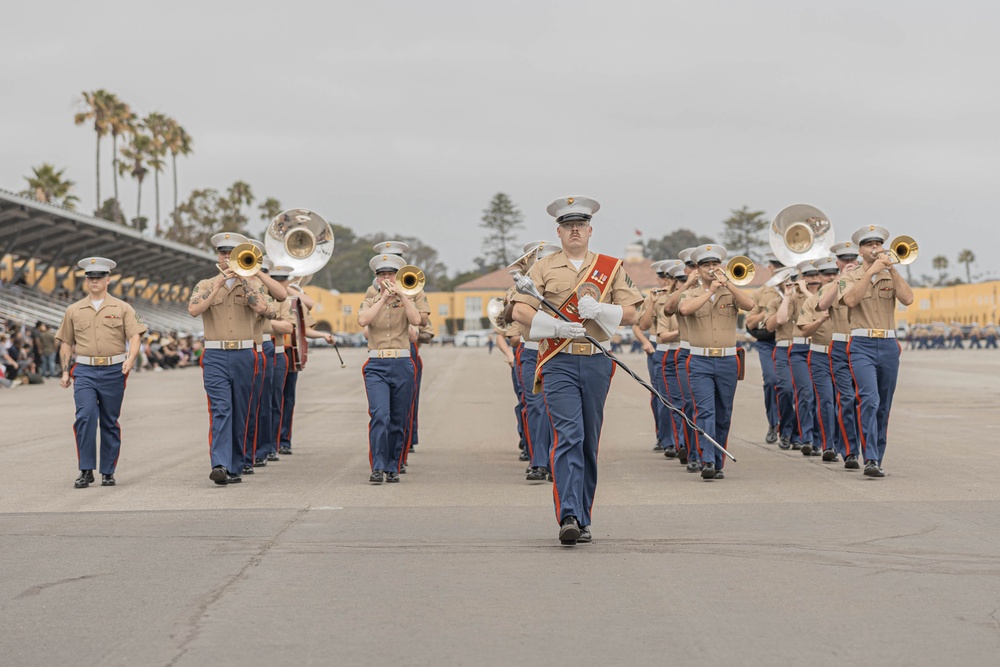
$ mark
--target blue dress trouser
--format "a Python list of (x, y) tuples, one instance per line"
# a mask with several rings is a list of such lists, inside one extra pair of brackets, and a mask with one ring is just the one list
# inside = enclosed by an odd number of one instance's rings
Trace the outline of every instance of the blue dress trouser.
[(777, 402), (779, 417), (779, 428), (781, 437), (788, 439), (797, 444), (801, 445), (802, 441), (797, 422), (795, 396), (790, 365), (790, 347), (776, 346), (774, 350), (775, 369), (777, 376)]
[(244, 460), (245, 466), (252, 466), (256, 454), (258, 437), (259, 417), (266, 365), (266, 360), (264, 354), (261, 350), (255, 350), (254, 373), (249, 411), (249, 424), (248, 433), (245, 443)]
[[(717, 442), (726, 448), (730, 429), (733, 405), (739, 374), (739, 362), (737, 356), (725, 357), (707, 357), (696, 355), (690, 355), (687, 362), (690, 387), (696, 424)], [(704, 463), (713, 463), (718, 471), (724, 467), (725, 455), (706, 441), (702, 442), (701, 435), (694, 433)]]
[(250, 404), (253, 385), (255, 352), (251, 349), (235, 350), (205, 349), (202, 355), (203, 382), (207, 396), (210, 419), (210, 450), (212, 467), (223, 465), (232, 476), (241, 474), (244, 463), (243, 456), (249, 428)]
[(524, 346), (519, 353), (520, 365), (520, 373), (522, 384), (526, 389), (524, 393), (526, 418), (529, 450), (531, 454), (530, 466), (549, 469), (552, 440), (553, 439), (552, 426), (546, 407), (543, 393), (536, 394), (532, 392), (537, 361), (537, 351)]
[[(683, 399), (683, 413), (693, 424), (695, 415), (692, 400), (689, 382), (688, 360), (690, 356), (690, 350), (681, 347), (677, 352), (676, 361), (676, 375), (680, 392)], [(694, 431), (684, 421), (684, 440), (688, 455), (688, 462), (701, 460)]]
[(270, 454), (277, 454), (282, 419), (284, 398), (284, 390), (288, 373), (288, 356), (283, 352), (275, 352), (272, 365), (273, 373), (269, 402), (270, 410), (270, 419), (267, 432), (268, 436), (262, 447), (258, 447), (258, 458), (264, 458)]
[(265, 340), (259, 355), (258, 374), (260, 385), (260, 392), (256, 410), (257, 418), (257, 424), (254, 445), (254, 459), (261, 459), (269, 453), (274, 434), (272, 427), (272, 408), (275, 362), (274, 343), (270, 340)]
[(415, 380), (415, 371), (411, 357), (384, 358), (370, 358), (362, 367), (369, 407), (369, 440), (371, 469), (398, 473), (405, 451), (405, 430), (411, 407)]
[(834, 442), (836, 430), (835, 421), (835, 409), (834, 388), (829, 355), (811, 350), (807, 356), (816, 402), (816, 410), (817, 420), (814, 432), (814, 445), (819, 444), (824, 452), (835, 448)]
[(800, 443), (805, 444), (812, 444), (815, 439), (815, 432), (816, 398), (809, 370), (808, 355), (810, 351), (808, 344), (795, 344), (790, 347), (789, 361), (791, 373)]
[[(677, 375), (676, 361), (677, 350), (670, 350), (661, 354), (661, 375), (666, 392), (665, 395), (670, 403), (683, 411), (684, 401)], [(686, 447), (684, 437), (686, 425), (681, 415), (664, 407), (667, 415), (666, 427), (670, 430), (670, 441), (679, 450)]]
[(419, 444), (418, 432), (419, 420), (419, 407), (422, 378), (423, 364), (421, 356), (419, 354), (419, 349), (417, 345), (411, 343), (411, 354), (415, 369), (415, 381), (411, 425), (411, 431), (408, 440), (408, 448), (413, 446)]
[(543, 366), (543, 393), (554, 431), (550, 468), (554, 479), (553, 490), (556, 517), (558, 522), (569, 516), (575, 516), (580, 526), (589, 526), (598, 478), (597, 459), (605, 404), (614, 370), (614, 363), (603, 354), (583, 355), (556, 353)]
[(525, 415), (526, 404), (525, 399), (521, 376), (518, 366), (518, 355), (515, 353), (515, 362), (511, 369), (511, 379), (515, 395), (517, 400), (514, 407), (514, 413), (516, 422), (516, 426), (519, 437), (519, 448), (528, 452), (529, 456), (531, 455), (531, 444), (525, 426), (526, 422)]
[(858, 417), (856, 407), (856, 390), (848, 359), (846, 341), (832, 341), (830, 349), (830, 363), (835, 389), (836, 430), (835, 445), (838, 454), (845, 458), (860, 455), (860, 438), (858, 430)]
[(775, 426), (779, 424), (777, 400), (777, 386), (778, 380), (775, 368), (774, 353), (775, 346), (774, 341), (755, 341), (755, 346), (758, 354), (762, 372), (763, 384), (763, 394), (766, 414), (769, 426)]
[(857, 389), (859, 404), (861, 442), (866, 462), (875, 461), (881, 466), (886, 449), (888, 421), (897, 380), (901, 348), (894, 338), (879, 339), (857, 336), (853, 336), (848, 344), (848, 353), (850, 365)]
[(296, 389), (299, 372), (294, 370), (290, 353), (286, 348), (286, 364), (287, 370), (283, 387), (281, 419), (278, 431), (278, 447), (291, 448), (292, 425), (296, 398)]
[(101, 367), (76, 364), (72, 371), (74, 391), (75, 412), (74, 433), (78, 457), (79, 470), (97, 470), (97, 432), (99, 427), (101, 433), (100, 462), (100, 474), (114, 474), (120, 453), (121, 439), (119, 420), (127, 378), (122, 372), (122, 363)]
[[(646, 358), (650, 384), (663, 394), (662, 381), (662, 355), (655, 351), (651, 354), (647, 354)], [(661, 415), (659, 401), (656, 396), (651, 394), (650, 399), (650, 405), (654, 420), (654, 428), (657, 445), (664, 447), (665, 445), (664, 440), (665, 430), (661, 428)]]

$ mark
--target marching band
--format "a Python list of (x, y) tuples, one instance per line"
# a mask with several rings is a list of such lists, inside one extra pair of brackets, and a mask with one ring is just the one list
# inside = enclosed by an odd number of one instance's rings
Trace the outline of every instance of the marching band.
[[(516, 429), (529, 483), (551, 482), (560, 544), (589, 543), (605, 402), (616, 364), (648, 389), (656, 439), (654, 449), (707, 480), (724, 480), (734, 397), (747, 368), (738, 329), (742, 320), (759, 353), (767, 429), (763, 441), (854, 470), (874, 479), (884, 477), (888, 424), (901, 354), (894, 321), (896, 304), (911, 305), (914, 293), (896, 267), (916, 259), (917, 243), (905, 235), (889, 241), (889, 231), (878, 224), (861, 227), (847, 240), (835, 244), (833, 225), (821, 211), (805, 204), (784, 208), (771, 223), (770, 277), (757, 289), (748, 288), (757, 269), (748, 257), (729, 258), (727, 248), (708, 243), (651, 263), (659, 284), (644, 297), (635, 286), (619, 259), (589, 250), (593, 219), (601, 204), (588, 196), (555, 199), (546, 211), (555, 218), (558, 243), (532, 241), (508, 268), (516, 286), (488, 304), (488, 316), (511, 374)], [(313, 328), (312, 301), (301, 288), (332, 256), (333, 234), (329, 224), (310, 210), (297, 209), (277, 215), (260, 243), (226, 231), (212, 237), (220, 273), (196, 283), (187, 310), (203, 320), (206, 342), (201, 364), (209, 414), (210, 481), (226, 487), (291, 453), (297, 375), (305, 368), (309, 338), (334, 338)], [(369, 410), (370, 483), (398, 483), (419, 440), (420, 348), (434, 337), (422, 271), (404, 260), (407, 244), (389, 240), (376, 245), (369, 266), (375, 276), (356, 317), (368, 340), (368, 358), (361, 372)], [(75, 382), (77, 447), (80, 465), (77, 489), (93, 484), (99, 425), (102, 485), (112, 485), (121, 442), (117, 424), (125, 383), (145, 327), (130, 306), (105, 292), (114, 262), (103, 257), (81, 260), (91, 295), (68, 309), (59, 332), (64, 388)], [(619, 327), (631, 327), (647, 357), (648, 385), (608, 350)]]

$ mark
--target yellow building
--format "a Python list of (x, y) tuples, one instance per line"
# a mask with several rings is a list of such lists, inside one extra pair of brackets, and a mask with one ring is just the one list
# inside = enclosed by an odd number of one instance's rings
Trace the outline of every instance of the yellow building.
[(958, 322), (964, 324), (978, 323), (982, 325), (989, 323), (1000, 324), (998, 317), (998, 296), (1000, 296), (1000, 280), (985, 283), (956, 285), (951, 287), (929, 288), (914, 288), (914, 303), (909, 307), (899, 307), (896, 319), (898, 324), (926, 324), (936, 322)]

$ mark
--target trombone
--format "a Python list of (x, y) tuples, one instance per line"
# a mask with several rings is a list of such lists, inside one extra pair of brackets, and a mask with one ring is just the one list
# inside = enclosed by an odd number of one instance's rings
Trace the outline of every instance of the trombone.
[(257, 274), (261, 270), (263, 259), (263, 254), (256, 246), (251, 243), (243, 243), (236, 246), (230, 253), (228, 264), (229, 268), (237, 275), (246, 278)]
[[(424, 272), (418, 267), (414, 265), (406, 265), (397, 270), (395, 277), (395, 290), (398, 294), (409, 297), (413, 297), (420, 293), (423, 289), (426, 281)], [(384, 286), (386, 281), (382, 281)]]
[(747, 285), (753, 281), (756, 269), (754, 263), (749, 257), (740, 255), (732, 258), (728, 261), (725, 269), (725, 273), (730, 282), (737, 286)]
[(893, 239), (889, 244), (889, 248), (885, 253), (892, 264), (908, 265), (914, 261), (917, 257), (919, 248), (917, 242), (911, 236), (901, 235)]

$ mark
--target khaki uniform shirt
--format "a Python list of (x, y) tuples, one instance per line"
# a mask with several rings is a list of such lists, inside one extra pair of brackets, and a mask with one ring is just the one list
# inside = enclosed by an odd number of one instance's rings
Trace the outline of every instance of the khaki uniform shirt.
[[(562, 305), (586, 276), (586, 273), (596, 258), (596, 254), (589, 251), (577, 271), (564, 252), (559, 251), (536, 262), (529, 271), (529, 276), (545, 299), (557, 307)], [(643, 297), (625, 272), (624, 267), (620, 267), (612, 279), (611, 285), (606, 291), (602, 302), (626, 306), (637, 306), (642, 303)], [(591, 336), (599, 341), (609, 341), (609, 336), (595, 321), (587, 321), (584, 327)], [(526, 303), (536, 309), (540, 309), (540, 302), (533, 297), (519, 293), (512, 299), (516, 302)], [(586, 338), (580, 338), (576, 342), (586, 342)]]
[[(761, 313), (766, 312), (768, 307), (773, 301), (777, 300), (780, 306), (781, 294), (777, 287), (764, 285), (756, 290), (752, 295), (755, 305), (753, 309), (748, 314), (748, 316), (757, 315)], [(775, 310), (771, 312), (776, 312), (778, 306), (775, 306)]]
[[(889, 330), (895, 328), (896, 291), (888, 269), (874, 276), (874, 281), (868, 284), (862, 297), (857, 306), (847, 309), (851, 329), (884, 329)], [(863, 264), (846, 275), (838, 283), (840, 302), (845, 294), (858, 280), (866, 280)]]
[[(659, 305), (660, 313), (654, 332), (656, 339), (654, 343), (659, 343), (659, 338), (660, 334), (664, 334), (679, 330), (678, 329), (677, 321), (678, 317), (673, 315), (669, 316), (665, 315), (662, 310), (662, 305)], [(670, 341), (674, 343), (678, 341)]]
[(133, 335), (146, 333), (147, 328), (131, 305), (109, 294), (105, 298), (99, 310), (95, 311), (89, 296), (70, 305), (66, 311), (55, 338), (71, 347), (75, 345), (75, 354), (85, 356), (114, 356), (126, 353), (126, 343)]
[[(803, 336), (802, 327), (818, 320), (823, 314), (815, 309), (820, 297), (818, 293), (809, 296), (805, 299), (800, 307), (797, 319), (796, 332), (796, 336)], [(811, 336), (811, 343), (825, 346), (829, 345), (832, 339), (833, 325), (832, 319), (827, 319)]]
[[(247, 296), (241, 282), (237, 279), (229, 289), (224, 284), (213, 298), (210, 306), (202, 315), (206, 340), (216, 341), (235, 340), (259, 340), (255, 337), (260, 333), (254, 329), (258, 315), (247, 302)], [(211, 292), (215, 278), (200, 281), (195, 288), (196, 292)], [(263, 296), (273, 308), (275, 304), (266, 291)]]
[[(692, 347), (723, 348), (736, 346), (736, 326), (739, 309), (730, 290), (723, 285), (717, 291), (713, 297), (687, 318), (689, 342)], [(700, 284), (682, 293), (680, 303), (700, 296), (707, 291)]]
[[(409, 350), (410, 346), (409, 333), (409, 324), (402, 302), (397, 299), (393, 299), (383, 304), (380, 313), (368, 326), (368, 349), (372, 350), (391, 349), (400, 349)], [(412, 298), (418, 311), (429, 315), (430, 311), (427, 299), (422, 292)], [(380, 296), (376, 292), (373, 296), (365, 298), (360, 308), (359, 313), (373, 306)], [(424, 304), (422, 311), (420, 302), (421, 296)], [(411, 297), (398, 296), (399, 299)]]
[[(832, 329), (831, 334), (835, 333), (840, 334), (850, 334), (851, 328), (848, 318), (848, 308), (839, 299), (834, 302), (829, 311), (830, 315), (829, 321), (831, 322)], [(820, 298), (829, 290), (839, 290), (838, 283), (835, 281), (822, 286), (819, 292)]]
[[(778, 326), (775, 331), (775, 341), (791, 341), (795, 335), (796, 322), (801, 304), (805, 297), (798, 290), (789, 297), (791, 301), (788, 306), (789, 319), (786, 323)], [(767, 319), (776, 314), (782, 303), (782, 299), (771, 300), (768, 305), (765, 318)]]

